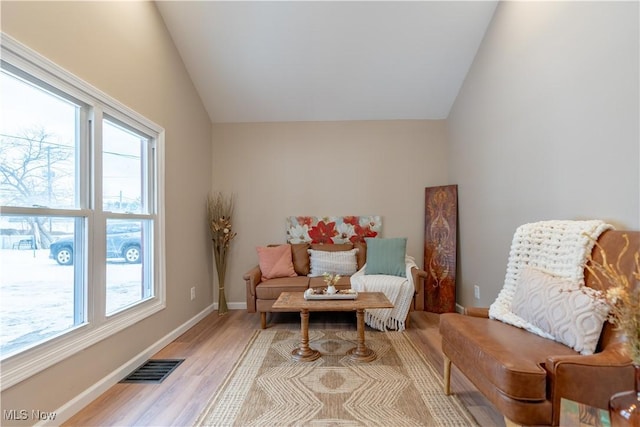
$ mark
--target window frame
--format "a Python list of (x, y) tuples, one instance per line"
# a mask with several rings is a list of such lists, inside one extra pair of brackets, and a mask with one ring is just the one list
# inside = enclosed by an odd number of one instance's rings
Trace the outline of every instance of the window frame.
[[(78, 100), (87, 106), (89, 113), (87, 130), (91, 143), (86, 147), (77, 148), (79, 159), (79, 177), (80, 185), (77, 189), (80, 202), (76, 209), (53, 209), (46, 207), (2, 207), (2, 214), (21, 216), (67, 216), (84, 218), (86, 222), (86, 236), (79, 236), (88, 244), (85, 263), (78, 269), (86, 284), (86, 313), (85, 322), (69, 329), (54, 337), (3, 359), (0, 374), (0, 390), (6, 389), (166, 308), (165, 232), (164, 227), (164, 192), (165, 132), (163, 128), (29, 48), (4, 33), (0, 33), (0, 45), (2, 62), (10, 65), (32, 79), (38, 80), (71, 98)], [(149, 137), (152, 142), (150, 148), (151, 169), (146, 176), (155, 182), (147, 196), (148, 208), (144, 213), (129, 214), (103, 211), (102, 200), (102, 184), (101, 147), (102, 119), (112, 118)], [(106, 224), (107, 219), (153, 219), (153, 235), (151, 239), (153, 263), (152, 277), (153, 296), (106, 316), (106, 266), (100, 267), (105, 264), (105, 233), (96, 223), (100, 221)], [(85, 123), (79, 126), (84, 132)]]

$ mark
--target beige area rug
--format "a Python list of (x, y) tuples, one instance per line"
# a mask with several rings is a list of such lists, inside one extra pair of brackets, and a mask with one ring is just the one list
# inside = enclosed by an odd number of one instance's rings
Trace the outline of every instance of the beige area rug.
[(322, 353), (322, 357), (312, 362), (297, 362), (292, 360), (291, 351), (299, 344), (299, 331), (279, 330), (260, 330), (255, 333), (235, 366), (195, 424), (199, 426), (280, 426), (288, 425), (319, 426), (478, 426), (474, 419), (455, 396), (445, 396), (440, 376), (403, 332), (387, 332), (367, 331), (365, 335), (367, 346), (373, 349), (379, 357), (371, 363), (351, 362), (346, 355), (348, 349), (355, 347), (356, 331), (310, 330), (310, 346)]

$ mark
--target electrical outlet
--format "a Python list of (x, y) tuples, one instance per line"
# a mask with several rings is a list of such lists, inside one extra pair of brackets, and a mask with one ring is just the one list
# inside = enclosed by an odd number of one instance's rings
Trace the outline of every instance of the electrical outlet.
[(196, 289), (195, 287), (191, 287), (190, 294), (191, 300), (194, 300), (196, 296)]
[(480, 287), (478, 285), (474, 285), (474, 295), (475, 299), (480, 299)]

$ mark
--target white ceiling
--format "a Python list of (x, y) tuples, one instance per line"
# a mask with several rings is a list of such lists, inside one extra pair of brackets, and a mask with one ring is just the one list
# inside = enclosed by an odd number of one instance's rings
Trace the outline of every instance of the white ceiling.
[(432, 119), (446, 118), (462, 84), (494, 12), (498, 1), (422, 1), (404, 2), (358, 1), (350, 2), (308, 1), (276, 2), (212, 1), (158, 1), (157, 6), (179, 51), (212, 121), (222, 122), (319, 121), (348, 120)]

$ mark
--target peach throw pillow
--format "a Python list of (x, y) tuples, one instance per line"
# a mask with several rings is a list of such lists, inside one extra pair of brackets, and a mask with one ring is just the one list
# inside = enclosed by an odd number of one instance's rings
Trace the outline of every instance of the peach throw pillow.
[(259, 259), (259, 264), (262, 275), (262, 280), (265, 280), (282, 277), (295, 277), (297, 275), (293, 267), (291, 245), (289, 244), (272, 247), (256, 247)]

